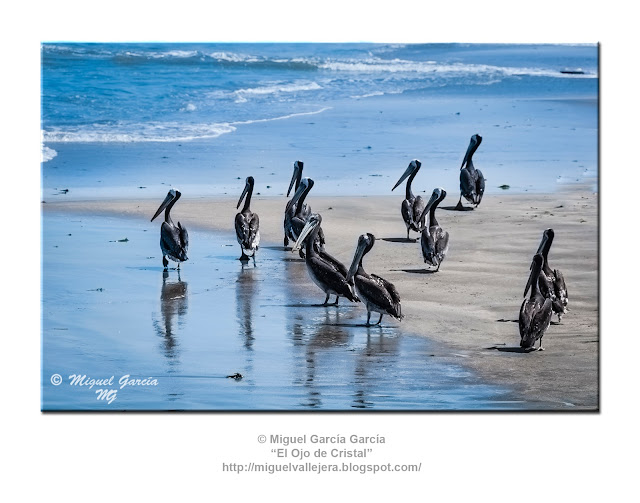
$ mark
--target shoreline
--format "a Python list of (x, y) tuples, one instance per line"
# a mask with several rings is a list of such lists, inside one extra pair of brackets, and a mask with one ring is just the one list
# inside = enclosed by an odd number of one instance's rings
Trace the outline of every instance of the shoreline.
[[(311, 193), (308, 201), (314, 211), (322, 214), (328, 252), (348, 265), (352, 259), (358, 237), (364, 231), (376, 235), (376, 244), (363, 263), (368, 272), (378, 274), (395, 284), (400, 293), (405, 319), (400, 323), (385, 317), (383, 323), (392, 324), (404, 332), (426, 337), (449, 348), (449, 359), (472, 370), (488, 382), (512, 389), (515, 397), (556, 404), (558, 410), (599, 409), (598, 257), (598, 194), (583, 186), (569, 186), (550, 194), (487, 194), (477, 211), (459, 212), (446, 210), (457, 202), (457, 193), (450, 192), (437, 213), (440, 224), (450, 235), (450, 251), (437, 275), (425, 272), (419, 244), (400, 241), (407, 233), (399, 213), (403, 195), (314, 197)], [(538, 245), (544, 228), (555, 229), (556, 237), (549, 256), (550, 264), (564, 272), (569, 292), (569, 310), (560, 324), (550, 326), (545, 336), (545, 351), (527, 354), (489, 349), (519, 346), (518, 323), (497, 321), (517, 319), (531, 259)], [(233, 226), (237, 200), (235, 196), (183, 198), (175, 206), (172, 217), (188, 228), (227, 233), (235, 241)], [(48, 202), (41, 205), (43, 212), (79, 213), (89, 215), (113, 215), (149, 220), (162, 199)], [(282, 215), (287, 198), (280, 196), (254, 196), (251, 208), (260, 215), (262, 246), (282, 247)], [(159, 228), (155, 222), (148, 225)]]

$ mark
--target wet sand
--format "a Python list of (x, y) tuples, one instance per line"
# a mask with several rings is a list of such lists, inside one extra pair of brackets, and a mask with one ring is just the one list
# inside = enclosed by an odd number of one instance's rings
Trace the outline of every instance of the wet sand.
[[(401, 296), (405, 319), (401, 322), (384, 317), (382, 326), (422, 337), (443, 348), (442, 357), (471, 371), (487, 383), (510, 390), (512, 400), (544, 404), (543, 408), (567, 410), (585, 409), (597, 410), (599, 406), (598, 357), (598, 195), (588, 186), (566, 186), (552, 194), (502, 194), (487, 196), (478, 210), (461, 212), (449, 210), (457, 201), (458, 193), (450, 191), (437, 214), (440, 225), (450, 233), (450, 251), (438, 274), (428, 272), (422, 260), (419, 242), (405, 242), (406, 231), (400, 216), (401, 195), (364, 197), (309, 197), (308, 201), (315, 212), (321, 213), (329, 252), (348, 265), (352, 259), (358, 234), (372, 232), (378, 238), (373, 249), (365, 258), (364, 265), (368, 272), (379, 274), (395, 284)], [(560, 324), (551, 325), (544, 338), (545, 352), (523, 353), (516, 350), (519, 342), (517, 319), (532, 256), (540, 241), (544, 228), (553, 228), (556, 235), (549, 257), (550, 265), (563, 271), (569, 292), (569, 310)], [(232, 237), (237, 198), (231, 197), (189, 199), (184, 195), (172, 212), (173, 219), (193, 229), (220, 231)], [(62, 211), (69, 214), (126, 216), (148, 220), (164, 197), (164, 193), (155, 198), (142, 200), (45, 202), (42, 206), (45, 213)], [(282, 216), (286, 198), (253, 196), (252, 209), (260, 215), (263, 250), (258, 253), (258, 268), (271, 251), (281, 254), (281, 260), (296, 257), (282, 249)], [(323, 302), (324, 294), (309, 281), (296, 287), (304, 287), (305, 295)], [(345, 304), (344, 309), (353, 312), (353, 319), (366, 321), (366, 309)], [(185, 276), (191, 263), (183, 265)]]

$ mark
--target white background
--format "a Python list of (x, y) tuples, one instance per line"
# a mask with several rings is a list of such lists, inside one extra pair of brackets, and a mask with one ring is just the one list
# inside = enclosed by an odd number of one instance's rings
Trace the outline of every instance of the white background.
[[(638, 328), (631, 318), (636, 314), (636, 251), (626, 234), (637, 234), (637, 193), (630, 181), (640, 167), (631, 148), (637, 147), (637, 30), (630, 3), (614, 1), (598, 4), (581, 1), (456, 1), (432, 5), (425, 1), (239, 1), (220, 6), (218, 2), (113, 0), (100, 2), (74, 1), (5, 3), (0, 23), (2, 80), (0, 119), (2, 147), (2, 231), (3, 265), (0, 275), (2, 296), (1, 399), (4, 420), (2, 427), (2, 493), (11, 501), (248, 501), (252, 498), (286, 501), (317, 501), (358, 497), (363, 501), (408, 500), (456, 501), (481, 500), (502, 501), (619, 500), (634, 493), (638, 451), (636, 367)], [(597, 414), (420, 414), (41, 414), (40, 409), (40, 43), (47, 41), (172, 41), (453, 42), (601, 42), (601, 257), (601, 412)], [(222, 473), (221, 462), (268, 461), (268, 444), (259, 445), (258, 434), (384, 434), (387, 444), (373, 448), (383, 462), (422, 463), (421, 474), (266, 475)]]

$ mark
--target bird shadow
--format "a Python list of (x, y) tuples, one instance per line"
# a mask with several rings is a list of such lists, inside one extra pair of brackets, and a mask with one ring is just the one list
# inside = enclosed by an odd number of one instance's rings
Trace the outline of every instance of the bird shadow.
[(358, 327), (373, 328), (371, 327), (383, 328), (383, 326), (381, 325), (377, 325), (371, 324), (367, 325), (366, 323), (327, 323), (326, 326), (345, 327)]
[(433, 270), (424, 268), (422, 269), (404, 269), (390, 270), (393, 272), (403, 272), (417, 274), (433, 274), (439, 271), (435, 270)]
[(262, 246), (259, 248), (271, 249), (269, 250), (286, 251), (290, 251), (291, 249), (291, 247), (287, 246), (288, 247), (280, 246)]
[(439, 210), (440, 209), (448, 211), (472, 211), (475, 209), (472, 207), (466, 207), (466, 206), (459, 208), (461, 207), (453, 206), (439, 206)]
[(398, 243), (414, 243), (418, 242), (418, 239), (414, 239), (408, 238), (410, 239), (404, 238), (380, 238), (381, 240), (389, 242)]
[(288, 258), (284, 257), (286, 258), (281, 259), (286, 262), (305, 262), (305, 259), (299, 258)]
[(259, 307), (285, 307), (304, 308), (327, 307), (344, 307), (344, 305), (336, 305), (332, 303), (328, 304), (324, 304), (320, 303), (322, 304), (295, 304), (273, 305), (262, 305)]
[(520, 321), (518, 319), (512, 320), (502, 318), (502, 319), (495, 320), (498, 322), (514, 322), (516, 323)]
[(524, 348), (517, 346), (508, 346), (500, 347), (497, 345), (486, 348), (488, 350), (497, 350), (502, 352), (525, 353), (537, 352), (537, 349), (531, 348)]

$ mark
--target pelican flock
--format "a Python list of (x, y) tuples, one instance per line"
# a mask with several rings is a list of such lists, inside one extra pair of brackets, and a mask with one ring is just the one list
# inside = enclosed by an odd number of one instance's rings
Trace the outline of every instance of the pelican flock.
[(424, 262), (435, 267), (437, 272), (447, 253), (449, 246), (449, 236), (448, 232), (443, 230), (438, 223), (435, 216), (435, 210), (440, 203), (446, 196), (446, 191), (441, 188), (435, 188), (431, 197), (424, 210), (420, 220), (425, 220), (425, 224), (421, 234), (421, 246)]
[(255, 254), (258, 249), (260, 241), (259, 222), (259, 218), (258, 214), (251, 211), (250, 204), (254, 186), (254, 177), (247, 177), (244, 189), (237, 204), (236, 209), (238, 209), (244, 198), (245, 202), (243, 208), (235, 217), (235, 227), (237, 240), (241, 247), (242, 254), (239, 260), (247, 262), (250, 255), (255, 263)]
[[(326, 295), (323, 306), (329, 305), (330, 296), (335, 295), (335, 301), (331, 305), (338, 306), (340, 296), (352, 302), (362, 302), (367, 310), (366, 326), (372, 326), (371, 319), (372, 313), (379, 313), (379, 319), (374, 325), (380, 325), (384, 314), (401, 321), (403, 317), (399, 290), (390, 282), (380, 276), (366, 272), (362, 260), (373, 248), (377, 238), (369, 231), (359, 236), (350, 269), (325, 250), (325, 237), (321, 226), (322, 216), (312, 211), (306, 199), (314, 184), (312, 178), (302, 178), (304, 163), (299, 160), (294, 163), (292, 175), (286, 197), (295, 192), (284, 208), (284, 247), (293, 242), (292, 252), (298, 251), (304, 259), (310, 278)], [(547, 228), (543, 233), (542, 239), (532, 261), (519, 316), (520, 347), (528, 351), (534, 349), (538, 340), (542, 351), (542, 339), (551, 323), (552, 314), (556, 314), (559, 322), (567, 311), (568, 297), (564, 276), (558, 269), (552, 269), (548, 262), (548, 255), (555, 236), (553, 229)], [(414, 158), (393, 187), (392, 191), (406, 180), (405, 197), (401, 205), (401, 214), (406, 227), (408, 242), (412, 231), (420, 233), (420, 246), (424, 262), (438, 271), (449, 250), (449, 233), (441, 227), (436, 217), (436, 210), (448, 193), (441, 187), (434, 189), (428, 202), (413, 193), (412, 184), (422, 165), (418, 159)], [(182, 195), (177, 189), (172, 188), (154, 215), (152, 221), (164, 210), (165, 219), (161, 227), (161, 246), (165, 271), (170, 260), (180, 263), (187, 260), (188, 234), (185, 228), (171, 219), (170, 210)], [(253, 176), (248, 176), (236, 209), (244, 202), (242, 209), (235, 217), (236, 236), (242, 252), (240, 260), (246, 261), (252, 256), (255, 266), (255, 256), (260, 244), (259, 216), (250, 207), (255, 182)], [(462, 209), (462, 197), (477, 208), (482, 199), (485, 187), (485, 180), (481, 172), (473, 166), (473, 156), (483, 139), (475, 133), (471, 138), (460, 169), (460, 198), (455, 209)], [(362, 215), (363, 225), (371, 223)]]
[(542, 338), (550, 325), (552, 314), (552, 302), (550, 298), (544, 296), (540, 290), (538, 281), (543, 263), (543, 258), (541, 254), (536, 254), (533, 259), (529, 279), (526, 286), (524, 295), (526, 296), (528, 290), (531, 290), (530, 296), (524, 300), (521, 306), (519, 318), (519, 328), (521, 339), (520, 346), (525, 349), (534, 349), (536, 340), (541, 342), (538, 350), (543, 350), (542, 345)]
[(376, 325), (380, 324), (384, 313), (399, 320), (403, 318), (401, 311), (401, 306), (399, 293), (393, 284), (381, 277), (374, 274), (368, 274), (364, 269), (362, 263), (363, 258), (372, 248), (375, 242), (375, 235), (368, 233), (359, 237), (357, 246), (353, 261), (346, 278), (348, 283), (353, 279), (358, 296), (367, 308), (367, 320), (366, 324), (370, 325), (371, 312), (376, 312), (380, 314), (379, 319)]
[(475, 168), (473, 164), (472, 158), (482, 141), (482, 137), (478, 134), (474, 134), (471, 139), (462, 163), (460, 170), (460, 199), (455, 209), (462, 210), (463, 208), (461, 201), (463, 197), (470, 203), (476, 207), (481, 203), (485, 188), (485, 179), (481, 171)]
[(186, 229), (180, 223), (174, 224), (171, 218), (170, 213), (171, 209), (181, 196), (181, 192), (173, 187), (169, 191), (163, 202), (151, 219), (152, 222), (164, 209), (165, 213), (165, 219), (161, 226), (161, 232), (160, 245), (163, 255), (162, 259), (165, 270), (168, 268), (168, 258), (178, 263), (178, 270), (181, 262), (188, 260), (187, 254), (188, 244), (188, 234)]
[(410, 230), (417, 232), (421, 232), (424, 226), (423, 212), (425, 205), (424, 199), (420, 196), (415, 196), (412, 191), (412, 183), (421, 166), (421, 162), (415, 159), (410, 162), (408, 167), (392, 189), (392, 192), (397, 187), (408, 177), (405, 192), (405, 198), (401, 205), (401, 214), (407, 229), (407, 240), (409, 240), (409, 234)]
[(544, 277), (544, 280), (547, 285), (548, 295), (551, 298), (553, 311), (558, 317), (559, 323), (563, 315), (567, 313), (568, 297), (567, 290), (563, 274), (557, 269), (551, 269), (548, 263), (548, 256), (555, 234), (552, 228), (548, 228), (543, 233), (543, 237), (539, 246), (537, 253), (541, 254), (543, 258), (543, 263), (541, 271), (541, 278)]
[(312, 214), (302, 230), (292, 250), (297, 250), (305, 241), (305, 260), (308, 272), (312, 280), (326, 295), (324, 305), (328, 304), (330, 295), (336, 295), (336, 299), (333, 305), (338, 305), (339, 297), (342, 296), (353, 302), (360, 302), (354, 290), (353, 281), (347, 281), (348, 271), (344, 265), (326, 252), (319, 250), (316, 240), (322, 220), (320, 214)]

